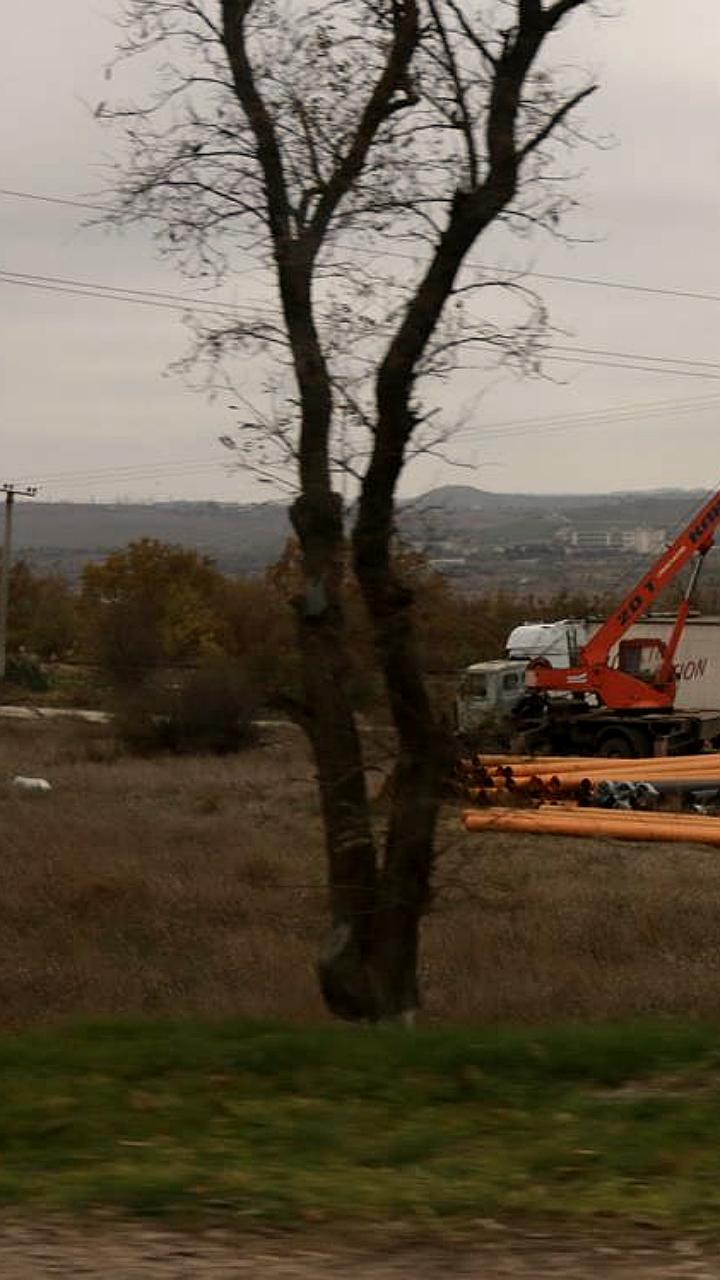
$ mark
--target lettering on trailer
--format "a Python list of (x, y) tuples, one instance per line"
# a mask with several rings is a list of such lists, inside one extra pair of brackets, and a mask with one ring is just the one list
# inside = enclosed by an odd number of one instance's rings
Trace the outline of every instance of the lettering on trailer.
[(703, 518), (689, 533), (689, 539), (694, 545), (701, 541), (708, 530), (717, 522), (720, 517), (720, 499), (713, 503), (712, 507), (707, 511)]
[(633, 598), (618, 613), (618, 621), (620, 626), (626, 627), (637, 613), (642, 608), (647, 604), (647, 597), (653, 595), (655, 591), (655, 584), (651, 577), (642, 582)]
[(689, 659), (681, 663), (676, 664), (674, 670), (675, 679), (678, 680), (690, 681), (702, 679), (706, 674), (708, 662), (707, 658)]

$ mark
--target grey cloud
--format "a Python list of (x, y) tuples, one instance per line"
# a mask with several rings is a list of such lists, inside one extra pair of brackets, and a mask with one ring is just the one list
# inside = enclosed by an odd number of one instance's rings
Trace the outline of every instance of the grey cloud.
[[(618, 138), (612, 152), (580, 149), (571, 160), (583, 205), (569, 225), (592, 242), (571, 248), (543, 237), (528, 245), (497, 236), (481, 250), (483, 259), (535, 266), (540, 270), (720, 292), (717, 246), (719, 147), (716, 127), (720, 24), (717, 1), (629, 0), (619, 18), (568, 23), (558, 42), (558, 56), (574, 66), (597, 66), (602, 89), (586, 108), (588, 132)], [(3, 286), (4, 320), (2, 331), (4, 464), (23, 473), (137, 464), (150, 459), (217, 455), (216, 437), (231, 425), (223, 399), (213, 405), (162, 372), (186, 347), (187, 335), (171, 312)], [(460, 437), (452, 449), (475, 470), (457, 473), (433, 459), (420, 459), (408, 472), (408, 492), (455, 478), (501, 489), (582, 490), (668, 484), (702, 485), (717, 469), (714, 409), (685, 409), (628, 427), (582, 423), (583, 413), (622, 405), (720, 396), (720, 385), (711, 380), (548, 362), (553, 380), (533, 382), (468, 372), (431, 396), (451, 416), (456, 405), (482, 395), (475, 411), (478, 434)], [(101, 72), (114, 44), (110, 17), (120, 9), (117, 0), (74, 0), (49, 5), (42, 24), (33, 6), (17, 7), (5, 18), (4, 84), (7, 107), (0, 120), (5, 186), (63, 195), (99, 191), (113, 160), (113, 138), (93, 121), (87, 106), (109, 91)], [(145, 228), (120, 239), (78, 229), (82, 214), (58, 207), (0, 199), (1, 260), (10, 268), (180, 293), (196, 289), (157, 259)], [(540, 285), (568, 344), (715, 360), (716, 305), (548, 283)], [(578, 414), (574, 429), (482, 440), (482, 426), (511, 419), (549, 418)], [(176, 478), (178, 495), (242, 497), (251, 492), (245, 480), (219, 473)], [(138, 478), (117, 491), (157, 496), (157, 481)], [(259, 377), (241, 365), (237, 375), (252, 395)], [(141, 72), (122, 72), (113, 85), (134, 87)], [(261, 301), (267, 296), (261, 279), (252, 278), (252, 294)]]

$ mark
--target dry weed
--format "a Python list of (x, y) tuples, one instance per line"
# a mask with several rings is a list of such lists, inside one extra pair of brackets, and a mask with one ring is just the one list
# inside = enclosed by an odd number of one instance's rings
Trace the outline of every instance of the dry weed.
[(50, 795), (32, 795), (0, 784), (0, 826), (2, 830), (0, 929), (0, 1020), (5, 1026), (42, 1021), (59, 1015), (145, 1011), (152, 1014), (268, 1015), (298, 1018), (321, 1016), (312, 970), (323, 920), (322, 847), (309, 763), (297, 743), (254, 749), (234, 759), (113, 759), (108, 763), (83, 757), (83, 739), (97, 755), (98, 735), (90, 726), (11, 725), (0, 728), (0, 780), (17, 773), (43, 774), (54, 786)]
[[(314, 960), (325, 925), (324, 854), (311, 762), (299, 736), (291, 733), (234, 757), (138, 760), (119, 755), (103, 728), (80, 724), (0, 722), (0, 1025), (17, 1026), (75, 1014), (240, 1015), (308, 1019), (324, 1016), (314, 980)], [(423, 965), (427, 1017), (442, 1021), (598, 1019), (642, 1012), (720, 1015), (720, 858), (711, 848), (459, 833), (456, 813), (448, 812), (442, 835), (435, 906), (424, 932)], [(48, 796), (16, 792), (6, 783), (14, 773), (48, 776), (54, 788)], [(374, 749), (381, 767), (385, 745)]]
[(450, 832), (439, 870), (436, 907), (426, 932), (426, 988), (430, 1007), (449, 1020), (605, 1019), (638, 1014), (687, 1014), (717, 1018), (720, 1012), (720, 856), (708, 846), (666, 845), (501, 834), (459, 838)]

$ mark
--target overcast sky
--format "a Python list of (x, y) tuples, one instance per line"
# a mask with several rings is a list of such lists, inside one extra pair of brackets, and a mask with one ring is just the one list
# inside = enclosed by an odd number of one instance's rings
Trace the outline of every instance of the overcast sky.
[[(720, 359), (720, 134), (718, 130), (719, 0), (618, 0), (615, 20), (598, 22), (582, 13), (569, 24), (562, 53), (596, 72), (602, 86), (585, 113), (592, 133), (616, 138), (613, 147), (579, 152), (581, 215), (570, 225), (584, 241), (571, 246), (541, 238), (531, 245), (499, 246), (505, 261), (544, 273), (608, 282), (623, 288), (535, 279), (549, 306), (568, 360), (548, 360), (546, 382), (465, 372), (442, 392), (448, 406), (476, 407), (452, 448), (463, 469), (430, 458), (416, 462), (407, 473), (404, 492), (413, 494), (443, 483), (473, 484), (498, 491), (589, 492), (613, 489), (710, 486), (720, 479)], [(42, 481), (44, 498), (79, 500), (201, 498), (242, 501), (272, 496), (246, 476), (229, 470), (218, 437), (233, 426), (222, 403), (211, 404), (166, 370), (186, 349), (187, 333), (174, 310), (0, 282), (2, 293), (2, 481)], [(6, 6), (3, 25), (1, 139), (4, 188), (48, 197), (88, 198), (103, 187), (114, 141), (93, 119), (90, 108), (108, 93), (101, 70), (112, 53), (119, 0), (41, 0), (42, 20), (37, 5)], [(3, 194), (0, 198), (2, 271), (59, 279), (190, 295), (198, 288), (158, 261), (146, 230), (122, 237), (81, 229), (81, 210)], [(257, 273), (226, 285), (223, 296), (234, 301), (267, 298), (267, 283)]]

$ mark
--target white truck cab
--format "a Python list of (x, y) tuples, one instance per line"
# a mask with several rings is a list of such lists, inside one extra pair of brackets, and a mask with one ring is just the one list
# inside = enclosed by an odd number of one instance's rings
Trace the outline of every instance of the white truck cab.
[(506, 644), (506, 655), (509, 659), (527, 662), (534, 658), (542, 657), (555, 667), (566, 667), (574, 665), (580, 649), (589, 639), (599, 623), (581, 619), (563, 619), (550, 622), (525, 622), (515, 627), (509, 634)]

